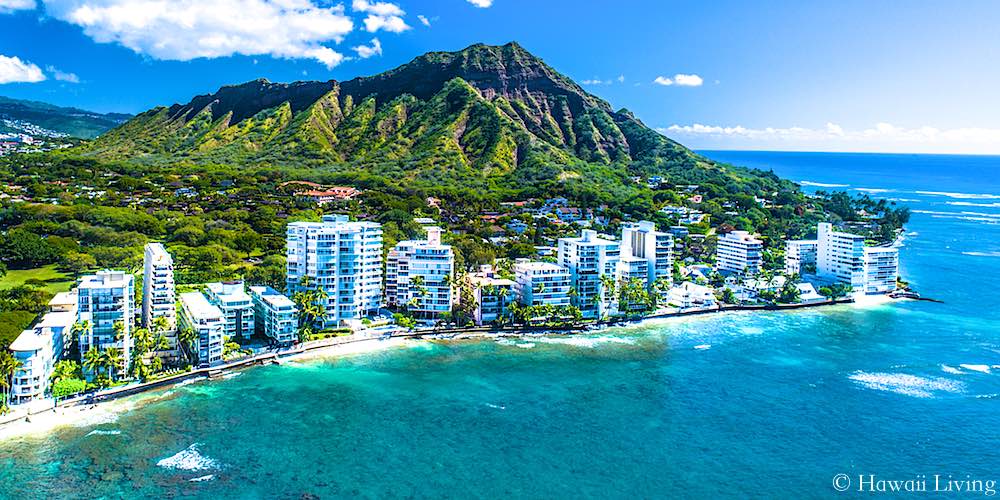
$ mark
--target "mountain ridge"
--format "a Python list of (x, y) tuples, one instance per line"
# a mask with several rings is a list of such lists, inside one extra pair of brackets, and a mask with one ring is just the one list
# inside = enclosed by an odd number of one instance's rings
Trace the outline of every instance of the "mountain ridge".
[(22, 121), (52, 131), (84, 139), (92, 139), (132, 118), (132, 115), (121, 113), (100, 113), (73, 107), (63, 107), (40, 101), (19, 99), (0, 96), (0, 118)]
[(273, 83), (264, 78), (222, 87), (214, 93), (195, 96), (189, 103), (152, 108), (78, 150), (100, 158), (154, 163), (181, 160), (197, 164), (272, 165), (316, 166), (430, 183), (447, 178), (468, 186), (498, 181), (511, 184), (549, 179), (588, 178), (619, 183), (634, 175), (663, 175), (685, 182), (705, 176), (703, 171), (725, 169), (646, 126), (627, 109), (614, 110), (609, 103), (589, 92), (513, 41), (501, 46), (475, 44), (456, 52), (429, 52), (384, 73), (344, 80)]

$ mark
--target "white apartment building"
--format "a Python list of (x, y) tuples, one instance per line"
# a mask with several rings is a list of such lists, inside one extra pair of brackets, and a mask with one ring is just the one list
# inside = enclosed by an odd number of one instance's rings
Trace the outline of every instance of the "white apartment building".
[[(77, 308), (78, 322), (89, 322), (90, 328), (88, 332), (82, 333), (79, 341), (81, 361), (86, 352), (93, 348), (102, 350), (113, 347), (121, 349), (125, 365), (120, 370), (127, 370), (131, 362), (131, 336), (135, 313), (135, 292), (133, 275), (125, 271), (103, 270), (94, 275), (84, 276), (77, 290), (78, 302)], [(121, 340), (116, 339), (115, 324), (121, 323), (123, 327)]]
[(792, 275), (815, 274), (816, 270), (818, 244), (817, 240), (790, 240), (786, 242), (785, 255), (785, 274)]
[(379, 224), (371, 222), (351, 222), (346, 215), (324, 215), (322, 222), (294, 222), (289, 224), (287, 230), (287, 290), (290, 295), (302, 290), (320, 288), (326, 292), (326, 313), (323, 318), (324, 327), (355, 323), (364, 317), (376, 312), (382, 306), (382, 230)]
[(864, 290), (865, 278), (864, 261), (865, 253), (863, 236), (844, 232), (834, 231), (830, 223), (820, 223), (817, 227), (817, 275), (820, 279), (848, 284), (856, 291)]
[(864, 255), (864, 273), (865, 279), (864, 294), (883, 294), (895, 291), (898, 274), (898, 248), (892, 247), (866, 247)]
[[(647, 274), (644, 280), (649, 288), (658, 280), (664, 280), (668, 283), (672, 282), (673, 266), (673, 250), (674, 244), (673, 235), (668, 232), (657, 231), (654, 223), (649, 221), (641, 221), (637, 223), (625, 223), (622, 232), (621, 253), (623, 262), (628, 258), (644, 260)], [(638, 264), (630, 263), (622, 269), (638, 278)]]
[(617, 279), (617, 271), (620, 254), (620, 246), (619, 242), (599, 237), (595, 230), (584, 230), (579, 238), (559, 238), (558, 243), (558, 264), (570, 272), (572, 286), (576, 292), (575, 297), (571, 297), (572, 305), (578, 307), (585, 318), (598, 318), (615, 313), (615, 299), (602, 283), (601, 277), (606, 276), (612, 279)]
[(817, 277), (827, 281), (849, 284), (856, 293), (873, 294), (885, 294), (895, 290), (898, 273), (898, 249), (893, 247), (865, 247), (863, 236), (833, 230), (832, 225), (828, 223), (819, 223), (817, 229), (817, 248), (816, 261)]
[(142, 305), (142, 325), (147, 329), (152, 328), (154, 318), (162, 317), (166, 319), (168, 326), (167, 331), (163, 332), (169, 343), (171, 349), (176, 349), (176, 300), (173, 262), (172, 258), (161, 243), (153, 242), (145, 245)]
[(439, 318), (442, 314), (450, 312), (453, 299), (450, 280), (454, 270), (454, 254), (450, 245), (441, 244), (441, 229), (437, 227), (426, 227), (427, 239), (402, 241), (389, 252), (386, 267), (386, 304), (398, 308), (405, 308), (415, 316), (423, 318)]
[(507, 313), (509, 305), (516, 300), (515, 281), (501, 278), (495, 273), (495, 269), (489, 265), (483, 265), (479, 272), (468, 275), (467, 278), (472, 286), (476, 304), (473, 314), (474, 322), (479, 326), (496, 321), (500, 317)]
[(20, 364), (19, 368), (14, 372), (11, 382), (10, 395), (10, 404), (21, 404), (43, 399), (49, 386), (49, 380), (55, 360), (52, 334), (44, 329), (30, 329), (24, 331), (10, 344), (9, 349), (11, 353)]
[(180, 294), (181, 308), (179, 322), (181, 328), (191, 328), (197, 336), (197, 350), (199, 367), (206, 367), (216, 365), (223, 362), (225, 317), (222, 311), (216, 306), (210, 303), (206, 297), (200, 292), (189, 292)]
[(714, 307), (716, 304), (716, 298), (711, 288), (691, 282), (684, 282), (670, 288), (668, 303), (673, 306), (683, 309), (690, 308), (697, 308)]
[(279, 343), (285, 344), (295, 342), (298, 338), (298, 312), (297, 308), (292, 300), (268, 286), (250, 286), (248, 290), (254, 306), (256, 331)]
[(70, 311), (47, 312), (38, 323), (30, 329), (24, 331), (8, 346), (11, 353), (21, 364), (14, 373), (11, 382), (11, 404), (20, 404), (44, 398), (49, 386), (49, 381), (54, 364), (63, 358), (64, 352), (63, 347), (65, 340), (70, 338), (72, 327), (76, 319), (75, 313)]
[(225, 317), (224, 334), (227, 338), (236, 338), (249, 339), (254, 332), (254, 305), (252, 299), (246, 292), (243, 281), (227, 281), (227, 282), (207, 284), (206, 297), (210, 303), (219, 308)]
[(568, 270), (556, 264), (536, 261), (520, 260), (514, 264), (515, 282), (515, 291), (521, 303), (528, 306), (546, 305), (561, 306), (571, 305), (569, 290), (571, 286), (571, 276)]
[(59, 333), (54, 339), (53, 351), (57, 358), (60, 358), (69, 352), (70, 348), (75, 340), (71, 332), (73, 324), (77, 321), (78, 315), (77, 309), (79, 300), (76, 288), (70, 291), (56, 293), (54, 297), (50, 301), (48, 305), (48, 313), (43, 316), (40, 325), (46, 324), (51, 319), (56, 325), (63, 325), (68, 321), (69, 328), (59, 332)]
[(720, 272), (737, 273), (742, 273), (750, 275), (758, 273), (761, 269), (763, 256), (763, 243), (753, 235), (745, 231), (733, 231), (718, 238), (716, 257), (716, 270)]

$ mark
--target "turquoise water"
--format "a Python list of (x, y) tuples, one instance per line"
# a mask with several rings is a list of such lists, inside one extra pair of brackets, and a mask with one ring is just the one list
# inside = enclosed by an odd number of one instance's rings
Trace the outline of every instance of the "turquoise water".
[(62, 429), (50, 435), (0, 442), (0, 498), (177, 496), (184, 498), (419, 497), (548, 498), (569, 496), (617, 498), (686, 497), (796, 497), (869, 496), (835, 491), (830, 480), (837, 474), (873, 474), (886, 479), (910, 479), (919, 474), (1000, 480), (1000, 350), (1000, 314), (995, 286), (1000, 266), (1000, 158), (709, 152), (710, 156), (735, 163), (768, 167), (793, 180), (879, 190), (876, 195), (905, 200), (915, 211), (902, 252), (903, 272), (918, 289), (946, 303), (904, 302), (864, 309), (848, 306), (781, 313), (747, 314), (678, 319), (569, 339), (528, 339), (517, 342), (426, 343), (374, 353), (249, 370), (227, 380), (193, 384), (152, 393), (114, 421)]

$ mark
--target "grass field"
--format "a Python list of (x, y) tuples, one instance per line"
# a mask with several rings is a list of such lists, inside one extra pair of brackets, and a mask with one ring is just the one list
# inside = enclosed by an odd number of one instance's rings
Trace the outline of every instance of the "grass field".
[(47, 284), (43, 288), (50, 293), (54, 294), (59, 292), (68, 291), (73, 283), (73, 279), (68, 275), (58, 270), (54, 265), (44, 267), (26, 270), (9, 270), (7, 275), (0, 279), (0, 289), (9, 288), (20, 285), (31, 279), (41, 280)]

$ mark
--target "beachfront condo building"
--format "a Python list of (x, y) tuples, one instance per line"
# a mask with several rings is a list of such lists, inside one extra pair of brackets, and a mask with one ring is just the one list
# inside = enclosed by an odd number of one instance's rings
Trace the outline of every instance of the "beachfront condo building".
[[(830, 223), (821, 223), (817, 225), (816, 256), (816, 275), (820, 280), (833, 283), (843, 283), (851, 286), (854, 292), (868, 294), (885, 294), (895, 290), (898, 273), (898, 249), (893, 247), (866, 247), (863, 236), (834, 230)], [(791, 264), (786, 259), (786, 267)]]
[(865, 279), (864, 294), (883, 294), (895, 291), (897, 286), (898, 270), (898, 248), (892, 247), (866, 247), (864, 255), (864, 273)]
[(480, 266), (479, 272), (469, 274), (466, 278), (471, 285), (476, 303), (473, 313), (474, 322), (479, 325), (489, 324), (506, 315), (510, 304), (516, 300), (515, 284), (513, 280), (502, 278), (497, 274), (494, 267), (489, 265)]
[(818, 244), (817, 240), (791, 240), (786, 242), (785, 253), (785, 273), (790, 275), (816, 274), (816, 269)]
[(571, 306), (570, 290), (571, 286), (571, 275), (567, 269), (554, 263), (531, 261), (520, 259), (514, 264), (515, 282), (515, 292), (520, 302), (527, 306), (549, 305), (558, 306)]
[(578, 307), (585, 318), (598, 318), (614, 314), (615, 301), (610, 290), (606, 290), (602, 278), (615, 280), (620, 254), (620, 242), (599, 237), (595, 230), (583, 230), (580, 237), (570, 238), (559, 238), (558, 243), (558, 264), (570, 272), (571, 284), (577, 293), (571, 299), (572, 305)]
[[(60, 318), (54, 321), (58, 324), (62, 324), (63, 318), (67, 318), (70, 325), (74, 324), (78, 318), (77, 309), (79, 300), (76, 288), (69, 291), (56, 293), (52, 299), (48, 302), (48, 313), (43, 316), (40, 324), (43, 324), (51, 318)], [(78, 339), (74, 339), (70, 328), (60, 332), (60, 335), (54, 338), (55, 343), (53, 349), (56, 356), (60, 358), (68, 354), (73, 344)], [(60, 315), (54, 315), (51, 313), (63, 313)]]
[(235, 338), (248, 339), (254, 334), (254, 305), (250, 296), (246, 293), (244, 283), (240, 281), (229, 281), (218, 283), (209, 283), (206, 287), (206, 299), (221, 310), (225, 318), (223, 333), (228, 338)]
[(405, 309), (416, 317), (432, 319), (450, 312), (453, 300), (451, 281), (454, 270), (454, 254), (450, 245), (441, 244), (441, 229), (437, 227), (426, 227), (427, 240), (409, 240), (400, 242), (389, 252), (386, 265), (386, 304), (394, 308)]
[(54, 364), (63, 358), (64, 352), (63, 348), (64, 340), (70, 338), (72, 327), (76, 320), (75, 312), (69, 311), (47, 312), (39, 322), (30, 329), (23, 331), (9, 346), (10, 352), (20, 364), (13, 374), (10, 388), (11, 404), (21, 404), (42, 399), (47, 391)]
[(686, 281), (670, 288), (668, 295), (668, 301), (669, 305), (682, 309), (699, 308), (710, 308), (716, 306), (716, 298), (712, 289), (706, 286)]
[(167, 324), (167, 330), (162, 332), (167, 339), (171, 349), (176, 349), (176, 300), (173, 261), (171, 256), (162, 244), (157, 242), (145, 244), (142, 305), (142, 326), (151, 330), (155, 319), (161, 317), (165, 319)]
[(820, 223), (817, 227), (817, 257), (816, 268), (818, 277), (826, 281), (843, 283), (849, 285), (856, 291), (863, 290), (865, 279), (864, 266), (865, 250), (863, 236), (834, 230), (830, 223)]
[(742, 273), (748, 275), (752, 275), (760, 272), (763, 260), (763, 242), (747, 231), (732, 231), (718, 238), (716, 261), (716, 270), (725, 273)]
[[(648, 221), (641, 221), (637, 223), (625, 223), (622, 230), (621, 254), (623, 262), (627, 261), (642, 260), (646, 262), (645, 268), (647, 275), (643, 280), (648, 287), (653, 287), (657, 281), (664, 282), (668, 285), (672, 282), (673, 266), (673, 252), (674, 242), (672, 233), (660, 231), (656, 229), (655, 223)], [(643, 266), (630, 262), (621, 269), (632, 276), (639, 277), (637, 270)]]
[(224, 332), (226, 319), (222, 311), (216, 306), (210, 303), (204, 294), (197, 292), (180, 293), (180, 302), (181, 306), (179, 322), (180, 328), (189, 328), (194, 331), (197, 339), (196, 353), (199, 367), (208, 367), (222, 363), (225, 339)]
[(321, 222), (294, 222), (289, 224), (287, 230), (287, 292), (291, 295), (299, 291), (322, 289), (327, 297), (323, 301), (325, 312), (321, 320), (325, 328), (343, 324), (354, 325), (366, 316), (376, 313), (382, 304), (382, 226), (373, 222), (351, 222), (346, 215), (324, 215)]
[(90, 326), (80, 334), (79, 342), (81, 361), (90, 349), (105, 350), (109, 348), (116, 348), (121, 350), (123, 361), (122, 371), (126, 371), (131, 363), (131, 334), (134, 326), (135, 306), (134, 300), (135, 294), (133, 275), (127, 271), (113, 270), (103, 270), (94, 275), (83, 276), (77, 290), (78, 303), (77, 308), (78, 321)]
[(298, 311), (294, 302), (284, 295), (268, 286), (250, 286), (248, 291), (254, 306), (256, 331), (280, 344), (288, 344), (294, 342), (298, 339)]

